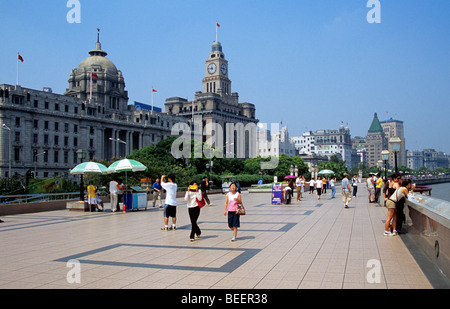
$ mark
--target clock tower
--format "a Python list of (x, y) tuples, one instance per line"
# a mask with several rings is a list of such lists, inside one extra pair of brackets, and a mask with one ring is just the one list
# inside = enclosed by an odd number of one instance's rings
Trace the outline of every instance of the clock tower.
[(222, 51), (222, 47), (220, 42), (215, 41), (212, 45), (211, 51), (205, 65), (205, 77), (203, 81), (202, 93), (216, 93), (222, 95), (231, 96), (231, 82), (228, 78), (228, 62), (225, 58), (224, 54)]

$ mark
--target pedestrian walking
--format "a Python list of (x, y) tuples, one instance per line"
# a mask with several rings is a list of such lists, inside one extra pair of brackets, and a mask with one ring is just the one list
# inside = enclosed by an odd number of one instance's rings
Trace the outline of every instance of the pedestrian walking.
[(368, 191), (368, 195), (369, 203), (374, 203), (375, 201), (375, 183), (373, 178), (373, 174), (371, 173), (370, 172), (369, 176), (366, 181), (366, 186)]
[(316, 185), (317, 197), (318, 195), (318, 199), (319, 201), (321, 196), (323, 185), (321, 184), (323, 184), (322, 180), (320, 176), (318, 176), (316, 182), (315, 180)]
[(237, 185), (233, 182), (230, 186), (230, 192), (227, 193), (225, 201), (224, 210), (224, 216), (228, 216), (228, 226), (233, 232), (233, 237), (230, 241), (235, 241), (237, 236), (238, 230), (240, 227), (240, 215), (237, 215), (236, 212), (239, 204), (242, 204), (241, 195), (237, 190)]
[(190, 183), (190, 184), (184, 198), (187, 202), (188, 212), (190, 219), (191, 223), (191, 227), (190, 240), (191, 242), (200, 237), (201, 231), (197, 223), (200, 213), (200, 204), (203, 199), (202, 194), (198, 189), (198, 184), (194, 181)]
[(313, 178), (312, 177), (309, 183), (309, 185), (310, 191), (309, 189), (309, 194), (314, 194), (315, 182)]
[(326, 177), (322, 177), (322, 193), (325, 194), (326, 194), (327, 185), (327, 181)]
[(157, 199), (158, 201), (159, 199), (159, 208), (162, 208), (161, 193), (162, 195), (162, 187), (160, 183), (160, 179), (158, 177), (155, 181), (155, 182), (152, 187), (153, 193), (152, 192), (152, 197), (153, 207), (155, 207)]
[(350, 184), (347, 173), (344, 173), (344, 177), (341, 184), (342, 186), (342, 198), (344, 205), (345, 208), (349, 208), (348, 205), (348, 204), (351, 200), (352, 196), (351, 195), (352, 190)]
[(301, 187), (302, 189), (301, 183), (302, 179), (301, 177), (303, 176), (299, 175), (296, 179), (295, 183), (295, 187), (297, 192), (297, 201), (300, 201), (302, 193), (301, 195)]
[(353, 197), (356, 197), (357, 196), (358, 182), (358, 178), (357, 174), (354, 174), (354, 175), (351, 180), (353, 189), (352, 193)]
[(331, 198), (335, 198), (335, 194), (336, 192), (335, 187), (335, 183), (336, 179), (335, 178), (330, 176), (329, 178), (329, 182), (331, 190), (332, 190), (331, 197)]
[[(172, 230), (176, 230), (176, 222), (177, 202), (176, 197), (177, 189), (177, 185), (175, 182), (175, 177), (173, 174), (169, 174), (166, 180), (166, 175), (161, 175), (161, 185), (164, 190), (166, 190), (166, 194), (164, 210), (164, 227), (160, 229), (164, 231)], [(170, 216), (172, 219), (172, 225), (173, 226), (169, 227), (169, 220)]]
[(207, 190), (209, 189), (209, 184), (208, 179), (205, 175), (202, 180), (200, 185), (201, 189), (201, 193), (203, 197), (208, 205), (209, 206), (211, 206), (211, 203), (207, 194)]

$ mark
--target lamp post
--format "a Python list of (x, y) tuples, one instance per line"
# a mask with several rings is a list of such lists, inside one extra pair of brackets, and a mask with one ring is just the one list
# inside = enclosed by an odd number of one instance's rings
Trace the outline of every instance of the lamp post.
[(397, 154), (400, 150), (402, 141), (401, 140), (401, 139), (397, 137), (393, 137), (389, 140), (389, 144), (392, 152), (394, 152), (394, 156), (395, 162), (394, 167), (395, 165), (395, 172), (398, 172), (397, 159)]
[(387, 150), (383, 150), (381, 153), (382, 160), (384, 161), (385, 178), (386, 181), (387, 179), (387, 162), (389, 159), (389, 151)]
[(2, 128), (9, 131), (9, 135), (8, 140), (9, 142), (8, 147), (8, 151), (9, 155), (8, 156), (9, 166), (8, 177), (10, 178), (12, 177), (11, 172), (11, 161), (12, 163), (11, 156), (11, 130), (5, 123), (4, 125), (3, 123)]
[[(80, 201), (83, 202), (84, 202), (84, 183), (83, 174), (81, 174), (80, 177)], [(86, 156), (86, 152), (84, 150), (80, 149), (75, 153), (77, 153), (77, 157), (80, 159), (80, 163), (82, 163)]]
[[(113, 138), (109, 138), (109, 140), (112, 140), (110, 141), (120, 143), (125, 145), (125, 158), (127, 155), (127, 142), (124, 141), (118, 138), (117, 139)], [(120, 154), (119, 152), (119, 157), (120, 155)], [(119, 151), (120, 152), (120, 148)]]
[(37, 178), (37, 166), (38, 156), (43, 155), (44, 155), (48, 152), (45, 151), (44, 152), (36, 154), (35, 153), (34, 172), (34, 177)]

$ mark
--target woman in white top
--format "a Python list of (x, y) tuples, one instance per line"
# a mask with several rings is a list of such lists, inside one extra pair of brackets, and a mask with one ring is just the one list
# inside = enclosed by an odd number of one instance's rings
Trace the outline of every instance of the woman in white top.
[(200, 237), (201, 231), (197, 223), (200, 213), (199, 201), (203, 200), (202, 199), (202, 193), (198, 189), (198, 185), (194, 180), (188, 188), (184, 198), (187, 203), (188, 211), (191, 223), (191, 229), (190, 240), (191, 242)]
[(316, 184), (316, 188), (319, 201), (320, 200), (322, 189), (323, 184), (320, 176), (319, 175), (315, 183)]
[[(402, 198), (406, 198), (408, 194), (411, 189), (412, 184), (411, 183), (411, 179), (407, 179), (402, 182), (402, 186), (395, 190), (395, 191), (389, 198), (386, 202), (386, 206), (388, 209), (387, 219), (385, 225), (385, 229), (384, 236), (394, 236), (398, 234), (396, 230), (396, 223), (397, 219), (396, 208), (396, 203), (402, 199)], [(388, 231), (391, 224), (391, 218), (392, 220), (392, 226), (393, 232)]]
[(311, 179), (309, 183), (310, 190), (309, 193), (310, 194), (314, 193), (314, 189), (315, 185), (314, 179)]

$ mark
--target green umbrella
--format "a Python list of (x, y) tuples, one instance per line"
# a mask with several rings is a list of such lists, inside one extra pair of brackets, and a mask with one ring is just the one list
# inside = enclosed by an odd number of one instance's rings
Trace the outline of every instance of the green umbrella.
[(127, 159), (123, 159), (113, 163), (108, 167), (107, 171), (108, 173), (125, 172), (133, 172), (146, 171), (147, 167), (141, 163), (135, 160)]
[(69, 173), (77, 175), (84, 174), (97, 173), (102, 174), (107, 172), (108, 168), (102, 164), (101, 163), (93, 162), (84, 162), (71, 169)]
[(322, 170), (317, 174), (330, 175), (328, 174), (333, 174), (335, 173), (331, 170), (325, 169), (326, 170)]
[(127, 187), (127, 172), (133, 172), (146, 171), (147, 167), (141, 163), (135, 160), (127, 159), (122, 159), (111, 164), (108, 168), (108, 173), (125, 172), (125, 187)]

